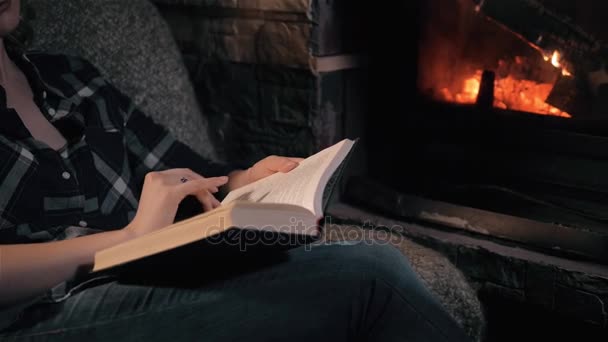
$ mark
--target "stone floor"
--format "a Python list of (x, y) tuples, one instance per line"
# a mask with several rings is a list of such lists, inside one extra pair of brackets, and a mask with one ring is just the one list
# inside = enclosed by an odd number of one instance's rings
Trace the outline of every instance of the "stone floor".
[(515, 245), (498, 242), (440, 227), (427, 227), (386, 217), (342, 203), (331, 206), (328, 213), (334, 221), (362, 224), (371, 229), (378, 227), (399, 233), (445, 254), (475, 285), (487, 311), (488, 328), (487, 341), (508, 341), (531, 340), (546, 340), (544, 337), (551, 336), (549, 340), (572, 341), (606, 341), (608, 334), (608, 266), (563, 258), (545, 254)]
[(598, 342), (608, 340), (608, 331), (593, 324), (577, 321), (536, 306), (513, 302), (506, 299), (481, 295), (481, 299), (486, 312), (486, 334), (483, 342), (541, 341), (559, 341), (568, 342), (573, 341)]

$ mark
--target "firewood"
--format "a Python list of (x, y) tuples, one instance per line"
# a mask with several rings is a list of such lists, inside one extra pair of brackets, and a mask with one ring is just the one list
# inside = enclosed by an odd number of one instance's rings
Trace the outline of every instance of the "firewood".
[(560, 62), (573, 75), (560, 77), (547, 101), (550, 104), (570, 113), (574, 116), (582, 116), (590, 114), (591, 110), (589, 104), (593, 99), (593, 94), (599, 85), (594, 85), (595, 89), (589, 86), (590, 81), (597, 80), (597, 76), (602, 74), (592, 74), (603, 65), (608, 65), (608, 45), (592, 36), (574, 23), (569, 17), (551, 10), (537, 0), (473, 0), (478, 6), (479, 11), (488, 18), (497, 22), (529, 43), (543, 54), (548, 55), (557, 50), (562, 57)]

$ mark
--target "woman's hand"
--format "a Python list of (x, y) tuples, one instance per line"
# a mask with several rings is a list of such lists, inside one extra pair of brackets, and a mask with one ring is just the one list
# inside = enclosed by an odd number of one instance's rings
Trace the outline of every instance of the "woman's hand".
[(259, 161), (247, 170), (242, 170), (234, 171), (229, 175), (230, 179), (228, 185), (228, 191), (231, 191), (269, 176), (278, 172), (286, 173), (296, 168), (303, 159), (301, 158), (293, 158), (277, 156), (270, 156)]
[(165, 171), (151, 172), (146, 175), (136, 215), (132, 222), (125, 228), (131, 235), (138, 236), (168, 226), (174, 222), (178, 207), (181, 201), (189, 195), (195, 195), (202, 205), (205, 212), (211, 210), (221, 205), (214, 195), (220, 187), (228, 182), (228, 177), (224, 176), (220, 177), (205, 178), (188, 169), (171, 169)]
[(84, 269), (88, 269), (93, 265), (96, 252), (116, 245), (141, 235), (164, 227), (173, 223), (180, 202), (188, 195), (195, 195), (207, 211), (220, 205), (212, 194), (228, 181), (228, 177), (205, 178), (187, 169), (173, 169), (160, 172), (153, 172), (146, 175), (137, 213), (132, 222), (122, 230), (111, 230), (72, 239), (32, 244), (0, 245), (2, 260), (0, 272), (0, 307), (10, 306), (34, 298), (61, 282), (72, 278)]

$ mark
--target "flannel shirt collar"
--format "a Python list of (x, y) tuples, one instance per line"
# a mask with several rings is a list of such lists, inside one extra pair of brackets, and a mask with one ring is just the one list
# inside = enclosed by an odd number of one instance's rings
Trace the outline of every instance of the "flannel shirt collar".
[(36, 52), (29, 52), (25, 53), (21, 53), (11, 56), (13, 60), (26, 76), (34, 93), (36, 103), (38, 104), (44, 100), (44, 92), (50, 92), (63, 99), (67, 99), (67, 96), (61, 90), (46, 83), (42, 78), (38, 67), (30, 60), (29, 56), (37, 54)]
[[(37, 54), (37, 52), (14, 52), (11, 50), (7, 50), (9, 57), (20, 69), (26, 77), (33, 91), (35, 103), (40, 106), (45, 98), (45, 93), (49, 92), (63, 99), (67, 99), (67, 97), (63, 91), (46, 83), (42, 78), (39, 68), (30, 60), (29, 56)], [(7, 106), (6, 101), (6, 92), (3, 86), (0, 85), (0, 108), (4, 109)]]
[[(37, 54), (37, 52), (15, 52), (9, 49), (7, 51), (10, 58), (19, 68), (24, 74), (33, 92), (35, 104), (42, 109), (41, 112), (49, 122), (55, 121), (48, 111), (43, 109), (48, 108), (47, 98), (49, 94), (57, 97), (62, 100), (69, 101), (69, 97), (60, 89), (51, 85), (42, 78), (39, 68), (29, 57)], [(8, 108), (6, 92), (4, 87), (0, 84), (0, 112), (3, 116), (3, 123), (0, 127), (0, 134), (19, 140), (31, 138), (31, 136), (16, 112)], [(67, 133), (60, 129), (64, 135)], [(81, 126), (75, 129), (80, 130)]]

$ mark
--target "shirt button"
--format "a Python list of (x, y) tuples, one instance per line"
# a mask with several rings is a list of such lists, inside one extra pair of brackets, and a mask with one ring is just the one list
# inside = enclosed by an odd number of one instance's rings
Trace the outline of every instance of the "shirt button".
[(46, 99), (47, 97), (47, 92), (45, 91), (43, 91), (42, 94), (43, 99)]
[(82, 228), (87, 227), (88, 223), (85, 221), (83, 220), (79, 222), (79, 226), (84, 227)]
[(48, 111), (49, 115), (54, 116), (56, 114), (56, 110), (53, 108), (49, 108)]
[(63, 172), (62, 174), (62, 178), (66, 180), (69, 180), (71, 178), (71, 174), (70, 173), (66, 171), (67, 172)]

